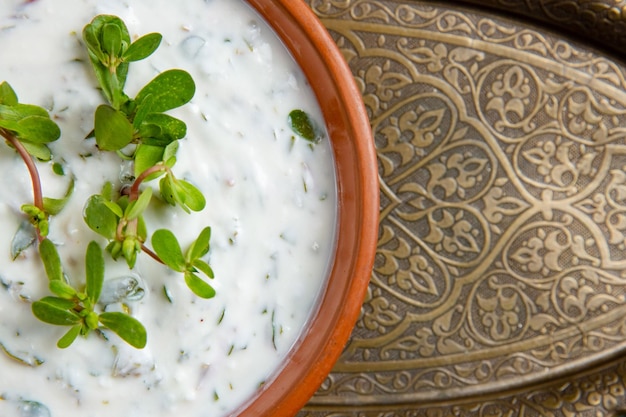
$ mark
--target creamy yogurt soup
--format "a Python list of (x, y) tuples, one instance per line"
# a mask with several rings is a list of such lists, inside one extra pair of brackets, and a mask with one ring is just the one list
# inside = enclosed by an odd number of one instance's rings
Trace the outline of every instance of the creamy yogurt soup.
[(215, 271), (216, 298), (200, 300), (186, 287), (181, 274), (174, 273), (142, 254), (133, 270), (107, 256), (105, 296), (112, 299), (110, 286), (126, 276), (138, 280), (146, 293), (122, 301), (148, 330), (147, 348), (138, 351), (110, 334), (108, 342), (95, 334), (79, 339), (67, 349), (57, 349), (55, 343), (67, 329), (43, 324), (32, 315), (30, 302), (48, 295), (47, 279), (34, 247), (11, 260), (11, 241), (23, 217), (19, 206), (32, 202), (30, 179), (21, 159), (8, 146), (0, 146), (0, 283), (0, 417), (190, 416), (226, 416), (245, 401), (277, 370), (311, 315), (323, 285), (333, 248), (336, 204), (333, 156), (327, 139), (313, 146), (301, 138), (295, 140), (286, 120), (291, 109), (303, 109), (320, 122), (323, 118), (302, 73), (266, 24), (241, 0), (6, 0), (0, 4), (0, 81), (8, 80), (22, 101), (46, 107), (62, 129), (62, 137), (51, 146), (55, 161), (64, 165), (66, 176), (53, 174), (52, 163), (39, 163), (45, 197), (62, 197), (72, 174), (76, 177), (75, 190), (66, 208), (51, 220), (50, 238), (58, 247), (69, 279), (76, 283), (84, 279), (84, 255), (87, 242), (97, 240), (103, 248), (107, 244), (84, 224), (82, 212), (87, 196), (98, 193), (105, 180), (118, 184), (131, 172), (114, 153), (98, 154), (93, 140), (84, 140), (93, 127), (94, 109), (103, 102), (79, 37), (83, 27), (97, 14), (115, 14), (125, 21), (133, 37), (159, 31), (164, 37), (161, 47), (146, 60), (131, 65), (126, 90), (131, 97), (160, 71), (179, 67), (191, 73), (198, 87), (193, 101), (172, 114), (188, 123), (187, 137), (181, 141), (175, 173), (198, 186), (208, 200), (203, 212), (188, 214), (178, 208), (167, 208), (167, 215), (153, 214), (148, 223), (150, 229), (170, 228), (185, 248), (206, 225), (212, 228), (211, 249), (207, 259)]

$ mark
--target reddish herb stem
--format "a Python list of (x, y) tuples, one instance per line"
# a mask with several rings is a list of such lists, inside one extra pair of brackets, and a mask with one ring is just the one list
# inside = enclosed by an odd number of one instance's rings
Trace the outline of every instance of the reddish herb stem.
[(149, 176), (162, 171), (166, 171), (169, 169), (165, 165), (157, 164), (145, 170), (136, 178), (131, 187), (129, 195), (129, 201), (133, 201), (138, 199), (139, 195), (139, 188), (143, 181), (145, 181)]
[[(40, 176), (33, 158), (19, 140), (15, 136), (5, 129), (0, 129), (0, 135), (5, 138), (10, 145), (14, 147), (27, 167), (31, 180), (33, 192), (33, 204), (44, 213), (43, 194)], [(37, 227), (37, 238), (40, 243), (44, 238)]]
[(148, 255), (156, 261), (162, 264), (164, 264), (164, 263), (159, 256), (144, 244), (142, 243), (141, 247), (142, 251)]
[(0, 134), (15, 148), (27, 167), (31, 178), (33, 191), (34, 205), (41, 210), (44, 211), (43, 202), (43, 195), (40, 177), (36, 166), (32, 157), (23, 146), (20, 141), (15, 138), (14, 136), (4, 129), (0, 129)]
[[(129, 194), (129, 202), (136, 201), (139, 197), (139, 190), (140, 186), (149, 176), (167, 169), (164, 165), (159, 164), (151, 167), (142, 172), (135, 180), (132, 185)], [(141, 247), (142, 251), (159, 263), (164, 264), (160, 257), (142, 242)], [(126, 230), (131, 229), (136, 233), (138, 219), (134, 219), (125, 224)], [(118, 236), (124, 235), (118, 227)], [(120, 225), (122, 225), (121, 221)]]

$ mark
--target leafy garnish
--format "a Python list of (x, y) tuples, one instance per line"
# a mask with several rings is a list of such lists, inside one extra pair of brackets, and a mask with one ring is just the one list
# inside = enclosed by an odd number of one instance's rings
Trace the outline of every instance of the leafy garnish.
[[(151, 239), (154, 252), (145, 245), (149, 232), (143, 216), (155, 202), (153, 187), (145, 184), (160, 177), (158, 188), (161, 200), (186, 212), (203, 210), (207, 202), (201, 191), (188, 181), (176, 177), (172, 169), (175, 165), (178, 141), (187, 135), (185, 122), (165, 113), (189, 102), (195, 94), (195, 83), (188, 73), (179, 69), (166, 70), (150, 80), (133, 99), (124, 90), (131, 62), (145, 59), (157, 50), (163, 37), (157, 33), (150, 33), (133, 41), (124, 22), (116, 16), (101, 15), (96, 17), (83, 29), (83, 38), (97, 81), (107, 103), (99, 105), (94, 111), (94, 127), (87, 139), (94, 138), (99, 151), (114, 152), (134, 165), (132, 185), (104, 183), (101, 193), (89, 197), (85, 204), (83, 214), (86, 224), (94, 231), (108, 240), (106, 250), (115, 260), (122, 256), (132, 270), (141, 251), (175, 271), (183, 273), (185, 281), (193, 292), (203, 298), (213, 297), (216, 290), (196, 274), (213, 278), (213, 271), (204, 258), (209, 252), (210, 228), (205, 228), (184, 254), (174, 234), (167, 229), (156, 230)], [(80, 336), (87, 336), (94, 331), (112, 331), (135, 348), (143, 348), (147, 341), (146, 329), (138, 320), (125, 312), (105, 311), (103, 305), (123, 299), (130, 301), (140, 299), (145, 289), (138, 285), (120, 293), (116, 279), (105, 283), (105, 261), (103, 251), (97, 242), (91, 241), (86, 248), (84, 280), (76, 280), (66, 275), (61, 257), (54, 243), (49, 238), (51, 217), (60, 213), (72, 197), (76, 178), (72, 175), (65, 195), (60, 198), (44, 197), (36, 161), (52, 161), (52, 153), (47, 145), (60, 138), (60, 130), (43, 107), (20, 103), (17, 94), (7, 82), (0, 83), (0, 134), (9, 146), (18, 152), (28, 169), (33, 187), (33, 201), (20, 206), (26, 218), (20, 225), (11, 246), (13, 260), (35, 243), (39, 243), (38, 252), (47, 275), (50, 294), (32, 303), (32, 313), (42, 322), (68, 328), (56, 343), (59, 348), (67, 348)], [(53, 172), (60, 176), (66, 175), (63, 166), (57, 162), (51, 162)]]
[(85, 274), (86, 287), (84, 293), (65, 281), (58, 253), (54, 244), (45, 238), (40, 244), (40, 250), (49, 280), (49, 289), (55, 295), (45, 297), (33, 303), (32, 308), (33, 314), (40, 320), (46, 323), (59, 326), (70, 326), (70, 328), (57, 342), (58, 347), (65, 348), (72, 344), (79, 335), (86, 337), (91, 331), (102, 328), (111, 330), (132, 346), (138, 348), (145, 347), (147, 340), (147, 333), (142, 324), (130, 315), (119, 312), (98, 312), (97, 307), (104, 280), (105, 268), (102, 250), (98, 244), (93, 241), (88, 245), (85, 260), (86, 269)]
[(309, 114), (302, 110), (298, 109), (290, 111), (288, 118), (288, 123), (293, 132), (306, 140), (315, 144), (320, 142), (323, 136), (322, 132), (315, 121)]

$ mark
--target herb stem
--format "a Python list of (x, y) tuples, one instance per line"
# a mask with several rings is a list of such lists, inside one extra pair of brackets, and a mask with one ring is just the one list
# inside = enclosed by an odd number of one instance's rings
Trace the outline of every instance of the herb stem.
[(156, 261), (162, 264), (165, 264), (159, 256), (144, 244), (142, 244), (141, 247), (142, 251), (148, 255)]
[[(40, 176), (32, 156), (28, 152), (19, 140), (16, 139), (15, 136), (5, 129), (0, 128), (0, 135), (4, 137), (16, 150), (27, 167), (31, 180), (33, 191), (33, 204), (42, 211), (44, 211), (43, 200), (43, 194)], [(39, 241), (43, 240), (43, 237), (37, 228), (37, 235)]]
[(129, 201), (134, 201), (138, 199), (139, 195), (139, 188), (142, 182), (151, 175), (168, 169), (167, 167), (161, 164), (157, 164), (145, 170), (136, 178), (131, 187), (129, 195)]

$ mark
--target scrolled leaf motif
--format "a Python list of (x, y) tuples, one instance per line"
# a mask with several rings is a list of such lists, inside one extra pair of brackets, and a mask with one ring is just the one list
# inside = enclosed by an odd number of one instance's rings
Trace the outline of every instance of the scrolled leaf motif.
[(482, 88), (486, 90), (483, 94), (489, 99), (484, 105), (484, 113), (492, 112), (498, 115), (493, 125), (497, 132), (503, 132), (507, 129), (521, 129), (523, 133), (531, 132), (534, 126), (530, 119), (534, 110), (534, 91), (540, 91), (534, 83), (531, 73), (526, 68), (519, 65), (514, 65), (507, 67), (494, 69), (489, 75), (496, 78), (487, 85)]
[(435, 198), (448, 199), (455, 195), (462, 199), (467, 198), (468, 190), (475, 188), (478, 183), (486, 179), (489, 175), (486, 169), (489, 163), (489, 159), (464, 153), (457, 152), (450, 155), (440, 157), (438, 162), (433, 162), (427, 166), (430, 176), (426, 186), (429, 194)]
[(390, 303), (389, 300), (382, 296), (374, 296), (364, 304), (363, 314), (361, 320), (362, 326), (370, 330), (375, 331), (380, 334), (386, 333), (389, 328), (395, 326), (401, 322), (403, 316), (398, 313), (397, 306)]
[[(375, 94), (368, 95), (373, 100), (387, 102), (391, 101), (402, 89), (411, 84), (412, 81), (410, 77), (400, 73), (392, 71), (391, 61), (387, 60), (382, 66), (378, 65), (373, 65), (366, 70), (364, 79), (367, 85), (375, 86)], [(375, 106), (371, 108), (379, 108)]]
[(445, 44), (439, 43), (433, 47), (422, 46), (415, 48), (405, 48), (409, 44), (408, 40), (403, 38), (399, 42), (398, 49), (412, 61), (422, 64), (425, 64), (430, 72), (440, 72), (444, 67), (443, 61), (445, 61), (448, 54), (448, 49)]
[(402, 289), (406, 293), (411, 295), (424, 294), (436, 297), (440, 295), (440, 291), (436, 283), (436, 277), (433, 276), (433, 269), (429, 264), (428, 260), (423, 256), (413, 253), (408, 259), (410, 268), (398, 270), (396, 274), (396, 279), (398, 287)]
[(484, 205), (483, 214), (487, 220), (492, 225), (500, 223), (504, 218), (506, 216), (512, 217), (520, 214), (530, 207), (530, 205), (524, 201), (515, 197), (507, 196), (502, 187), (493, 186), (488, 192), (482, 200)]
[(441, 130), (444, 119), (447, 109), (441, 108), (430, 110), (423, 110), (419, 108), (405, 113), (399, 118), (399, 126), (402, 132), (409, 132), (412, 136), (411, 143), (418, 148), (424, 148), (430, 146), (436, 140), (437, 136)]
[(434, 212), (429, 213), (428, 219), (429, 233), (423, 240), (434, 245), (436, 251), (444, 251), (449, 254), (457, 256), (464, 256), (464, 254), (476, 254), (480, 253), (481, 249), (477, 239), (478, 231), (468, 220), (464, 219), (464, 211), (459, 211), (455, 214), (449, 210), (441, 210), (436, 216)]

